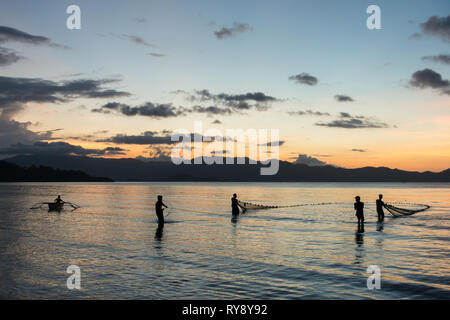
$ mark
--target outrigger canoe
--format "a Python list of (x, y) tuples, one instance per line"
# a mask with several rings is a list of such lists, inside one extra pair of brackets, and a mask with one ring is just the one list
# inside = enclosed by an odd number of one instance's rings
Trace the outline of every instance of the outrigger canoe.
[(46, 203), (48, 204), (49, 211), (59, 211), (63, 210), (64, 203), (50, 202)]

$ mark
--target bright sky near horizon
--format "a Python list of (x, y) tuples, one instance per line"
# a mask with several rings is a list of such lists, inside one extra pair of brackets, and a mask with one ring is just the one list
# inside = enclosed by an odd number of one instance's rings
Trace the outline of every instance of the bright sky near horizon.
[[(280, 129), (280, 156), (282, 160), (294, 161), (300, 153), (342, 167), (382, 166), (419, 171), (439, 171), (450, 168), (450, 0), (412, 1), (360, 1), (287, 1), (181, 1), (39, 1), (3, 0), (0, 4), (0, 153), (3, 157), (23, 153), (40, 153), (50, 143), (54, 152), (111, 157), (166, 157), (170, 146), (166, 143), (169, 132), (182, 128), (192, 132), (195, 120), (202, 120), (205, 128), (214, 128), (224, 131), (228, 128)], [(81, 30), (68, 30), (66, 8), (73, 3), (81, 8)], [(381, 10), (381, 30), (369, 30), (366, 25), (368, 5), (378, 5)]]

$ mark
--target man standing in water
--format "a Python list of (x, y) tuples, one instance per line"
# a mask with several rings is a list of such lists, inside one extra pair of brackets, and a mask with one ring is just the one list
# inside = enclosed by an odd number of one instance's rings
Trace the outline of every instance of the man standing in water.
[(378, 217), (378, 222), (380, 222), (384, 221), (384, 213), (383, 209), (384, 203), (382, 200), (383, 196), (382, 194), (379, 194), (379, 199), (376, 200), (376, 206)]
[(358, 225), (363, 225), (364, 223), (364, 214), (363, 210), (364, 206), (364, 203), (360, 201), (360, 197), (358, 196), (355, 197), (356, 202), (354, 204), (354, 208), (356, 211), (356, 216), (358, 219)]
[(158, 200), (155, 204), (155, 209), (158, 220), (158, 225), (162, 226), (164, 223), (164, 219), (163, 212), (164, 208), (162, 207), (168, 208), (162, 201), (163, 197), (160, 195), (159, 194), (157, 198)]
[(231, 200), (232, 202), (232, 215), (235, 216), (239, 215), (239, 208), (242, 208), (244, 213), (246, 210), (246, 209), (240, 205), (237, 198), (237, 194), (233, 194), (233, 196)]

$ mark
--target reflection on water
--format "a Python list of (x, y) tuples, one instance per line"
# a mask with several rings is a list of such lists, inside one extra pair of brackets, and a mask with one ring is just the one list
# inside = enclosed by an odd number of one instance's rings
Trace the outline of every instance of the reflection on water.
[[(383, 299), (416, 298), (450, 298), (449, 236), (450, 218), (450, 185), (314, 183), (110, 183), (100, 184), (31, 183), (27, 184), (0, 184), (0, 298), (55, 298), (188, 299), (288, 299), (379, 298)], [(433, 206), (431, 210), (408, 217), (394, 219), (388, 216), (383, 223), (376, 223), (375, 200), (382, 191), (385, 200), (427, 203)], [(283, 205), (287, 204), (332, 202), (339, 203), (331, 206), (312, 206), (252, 211), (236, 218), (231, 218), (230, 197), (235, 192), (243, 200)], [(83, 207), (75, 211), (49, 212), (45, 210), (28, 210), (33, 203), (54, 199), (56, 194)], [(170, 204), (171, 210), (164, 226), (158, 227), (154, 209), (157, 194), (163, 194)], [(81, 291), (69, 291), (66, 286), (66, 268), (73, 263), (82, 269)], [(382, 290), (368, 292), (366, 270), (369, 265), (379, 265), (382, 273)], [(365, 204), (365, 226), (357, 226), (352, 200), (358, 193)]]
[(355, 233), (355, 241), (356, 245), (355, 252), (355, 264), (362, 264), (364, 261), (364, 231), (365, 233), (364, 227), (364, 223), (357, 225), (357, 229)]

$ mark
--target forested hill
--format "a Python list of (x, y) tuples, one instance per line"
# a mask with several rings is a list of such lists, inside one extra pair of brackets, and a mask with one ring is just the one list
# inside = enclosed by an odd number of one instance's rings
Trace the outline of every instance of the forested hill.
[(21, 167), (12, 163), (4, 161), (0, 161), (0, 182), (109, 182), (114, 180), (108, 178), (94, 177), (87, 174), (81, 171), (69, 170), (61, 170), (43, 166), (39, 166)]

